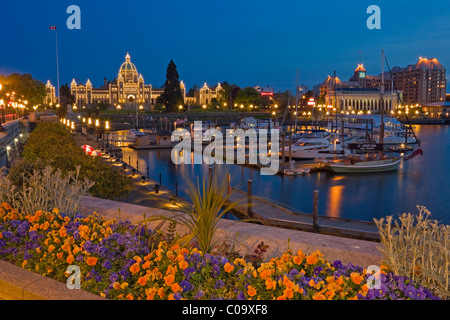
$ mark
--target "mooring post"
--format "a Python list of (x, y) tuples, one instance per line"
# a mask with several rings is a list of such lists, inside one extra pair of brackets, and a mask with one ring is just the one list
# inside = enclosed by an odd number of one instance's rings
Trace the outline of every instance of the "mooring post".
[(149, 168), (147, 164), (146, 174), (147, 172), (147, 179), (149, 179)]
[(317, 221), (318, 219), (318, 196), (319, 192), (318, 190), (314, 190), (313, 193), (313, 231), (315, 232), (319, 232)]
[(162, 186), (162, 182), (161, 173), (159, 173), (159, 185)]
[(176, 180), (175, 183), (175, 195), (178, 196), (178, 184)]
[[(284, 149), (285, 143), (285, 137), (284, 133), (282, 133), (281, 148), (281, 160), (282, 158), (281, 165), (281, 169), (283, 170), (284, 168), (285, 156), (284, 151), (285, 147)], [(281, 171), (283, 172), (285, 171)]]
[(291, 162), (292, 158), (292, 135), (290, 135), (289, 138), (289, 162), (288, 166), (290, 167)]
[(212, 166), (210, 165), (208, 169), (209, 185), (211, 188), (212, 184)]
[(247, 195), (248, 201), (248, 216), (251, 217), (253, 216), (252, 207), (252, 181), (250, 178), (248, 181)]
[(231, 175), (229, 174), (227, 174), (227, 198), (228, 202), (231, 194)]

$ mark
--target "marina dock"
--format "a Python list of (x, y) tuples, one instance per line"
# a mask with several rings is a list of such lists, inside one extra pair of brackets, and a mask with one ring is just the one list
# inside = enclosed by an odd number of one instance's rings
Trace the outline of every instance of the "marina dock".
[(306, 213), (295, 210), (261, 197), (256, 196), (235, 188), (230, 188), (228, 198), (230, 202), (239, 202), (233, 212), (239, 219), (252, 219), (256, 220), (262, 224), (278, 227), (319, 233), (324, 234), (354, 238), (366, 240), (376, 241), (380, 240), (377, 227), (374, 222), (337, 218), (318, 215), (318, 212), (311, 214)]

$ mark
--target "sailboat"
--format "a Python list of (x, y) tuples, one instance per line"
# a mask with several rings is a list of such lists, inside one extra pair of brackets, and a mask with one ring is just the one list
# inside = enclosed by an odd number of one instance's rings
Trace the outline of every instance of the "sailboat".
[(383, 101), (384, 87), (384, 52), (382, 49), (381, 54), (381, 62), (382, 68), (380, 94), (380, 109), (381, 119), (379, 137), (379, 145), (381, 145), (381, 149), (378, 153), (378, 157), (372, 156), (369, 154), (363, 158), (356, 155), (352, 155), (340, 160), (329, 161), (324, 164), (324, 168), (329, 171), (335, 173), (369, 173), (393, 171), (397, 170), (403, 159), (403, 156), (391, 157), (386, 156), (383, 151), (384, 137), (384, 105)]

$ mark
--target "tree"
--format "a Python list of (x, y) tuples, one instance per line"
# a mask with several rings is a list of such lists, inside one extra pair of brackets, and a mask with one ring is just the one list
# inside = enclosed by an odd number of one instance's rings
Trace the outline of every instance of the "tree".
[(164, 91), (159, 98), (158, 96), (157, 102), (165, 105), (166, 106), (165, 110), (168, 112), (176, 112), (179, 105), (183, 105), (184, 101), (180, 85), (179, 76), (177, 71), (176, 66), (171, 59), (167, 69)]
[(20, 100), (28, 102), (27, 106), (30, 110), (34, 105), (38, 105), (43, 103), (46, 95), (46, 89), (44, 84), (40, 81), (35, 79), (29, 74), (21, 74), (13, 73), (7, 76), (0, 76), (0, 82), (2, 85), (2, 99), (4, 99), (3, 94), (10, 93), (14, 92), (14, 96), (17, 102), (20, 98)]
[(247, 107), (251, 105), (259, 105), (261, 102), (261, 97), (259, 93), (255, 88), (251, 87), (247, 87), (245, 88), (240, 90), (237, 95), (235, 101), (238, 105), (243, 105)]

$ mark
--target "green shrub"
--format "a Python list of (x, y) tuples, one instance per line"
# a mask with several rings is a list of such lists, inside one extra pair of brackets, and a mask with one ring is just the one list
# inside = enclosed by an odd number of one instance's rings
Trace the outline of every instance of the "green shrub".
[(77, 166), (80, 166), (79, 175), (80, 180), (88, 179), (96, 184), (88, 191), (91, 196), (109, 199), (116, 199), (127, 196), (131, 189), (131, 180), (113, 169), (96, 157), (87, 156), (80, 147), (76, 145), (71, 135), (63, 125), (51, 123), (40, 123), (30, 135), (23, 152), (24, 163), (17, 168), (12, 170), (13, 180), (20, 184), (21, 174), (23, 172), (29, 176), (36, 169), (41, 169), (46, 166), (50, 166), (61, 171), (63, 175), (76, 171)]

